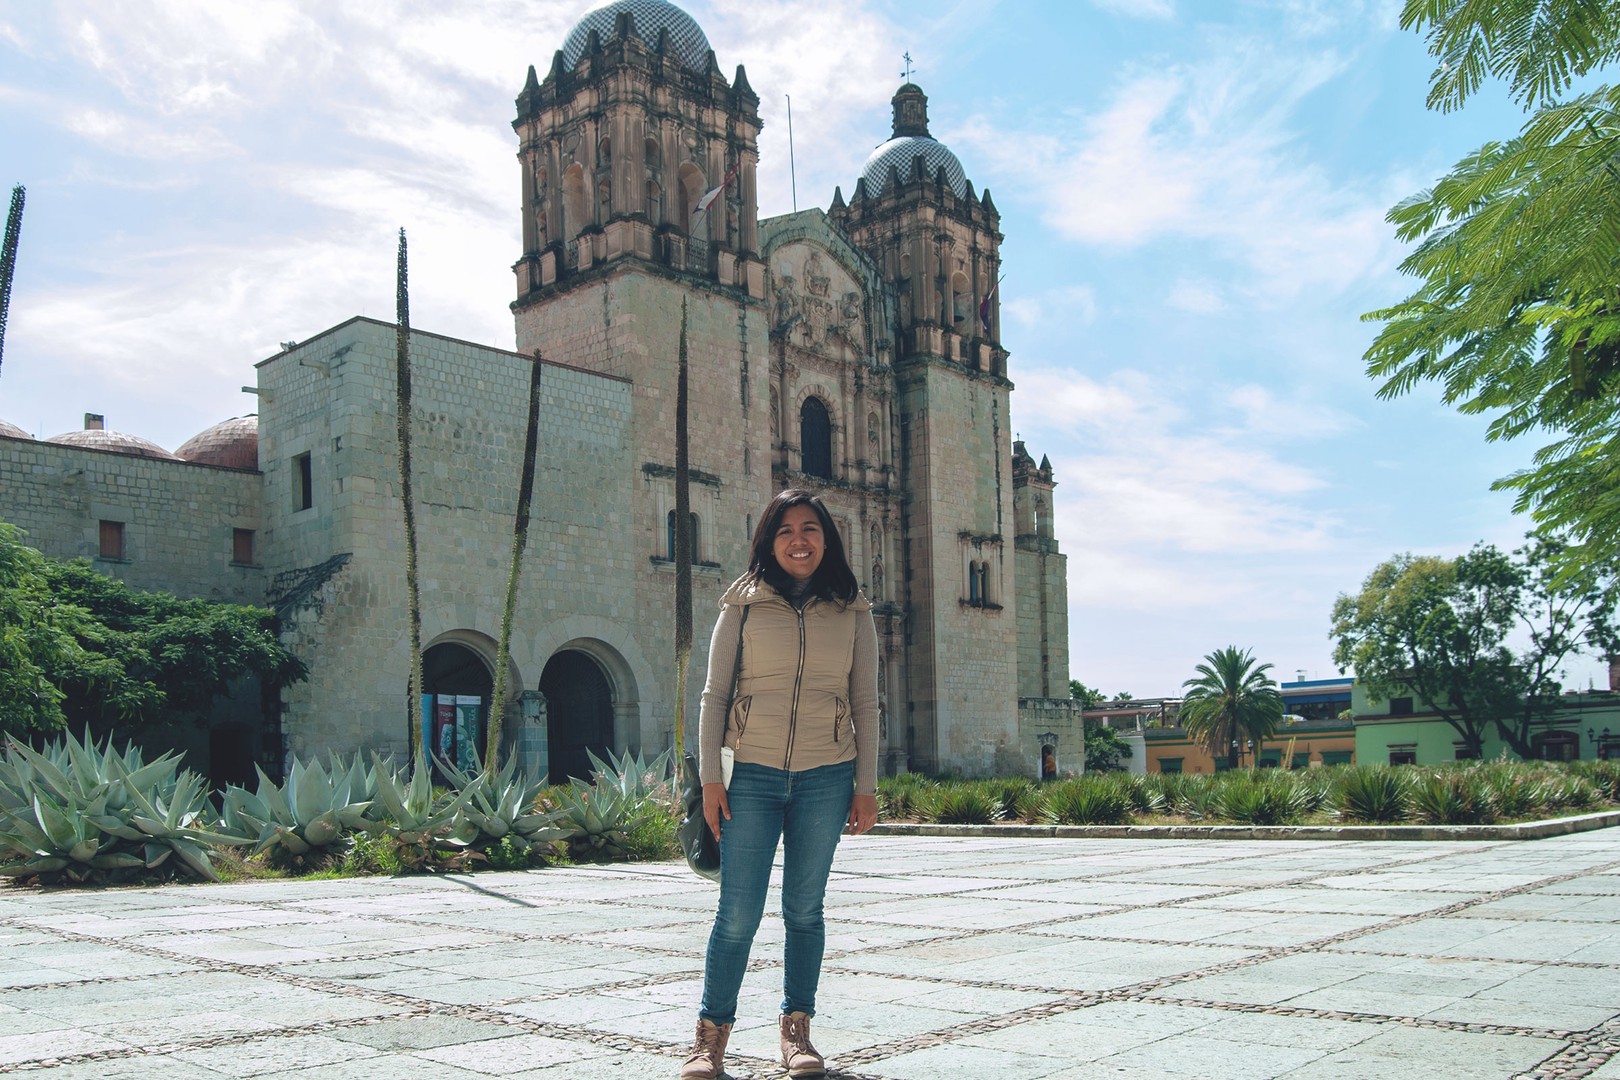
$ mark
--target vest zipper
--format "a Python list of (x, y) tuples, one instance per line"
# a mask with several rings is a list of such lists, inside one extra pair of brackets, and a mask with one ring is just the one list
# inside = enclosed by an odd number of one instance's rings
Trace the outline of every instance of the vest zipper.
[(797, 710), (804, 671), (805, 651), (805, 630), (803, 609), (795, 606), (798, 628), (798, 656), (795, 682), (790, 710), (790, 715), (784, 764), (784, 771), (789, 771), (794, 741)]

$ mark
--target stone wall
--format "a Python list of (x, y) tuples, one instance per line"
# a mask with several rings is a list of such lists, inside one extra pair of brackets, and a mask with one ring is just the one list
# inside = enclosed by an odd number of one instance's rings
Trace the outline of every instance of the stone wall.
[[(256, 549), (263, 551), (260, 473), (0, 436), (0, 517), (26, 530), (28, 543), (54, 558), (90, 558), (97, 569), (140, 589), (169, 591), (182, 596), (251, 604), (264, 603), (266, 575), (262, 565), (233, 563), (235, 529), (254, 530)], [(125, 547), (123, 559), (100, 558), (100, 521), (123, 522)]]

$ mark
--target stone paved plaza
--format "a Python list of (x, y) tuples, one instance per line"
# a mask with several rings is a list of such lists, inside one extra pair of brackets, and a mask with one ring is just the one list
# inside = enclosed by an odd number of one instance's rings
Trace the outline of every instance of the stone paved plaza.
[[(829, 892), (829, 950), (814, 1035), (840, 1078), (1258, 1079), (1620, 1077), (1620, 829), (1523, 842), (1181, 841), (877, 837), (845, 841)], [(429, 877), (58, 892), (0, 891), (0, 1074), (68, 1078), (524, 1078), (673, 1078), (691, 1034), (712, 889), (676, 864)], [(748, 979), (728, 1072), (737, 1079), (781, 1076), (773, 1056), (781, 924), (768, 916)]]

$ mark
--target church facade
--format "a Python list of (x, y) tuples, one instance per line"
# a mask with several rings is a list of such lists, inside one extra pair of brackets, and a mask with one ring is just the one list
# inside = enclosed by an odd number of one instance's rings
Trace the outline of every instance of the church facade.
[[(1068, 703), (1066, 563), (1052, 532), (1053, 469), (1010, 438), (1008, 355), (1000, 343), (995, 284), (1000, 274), (999, 212), (929, 129), (926, 95), (909, 82), (894, 95), (892, 133), (829, 208), (758, 219), (758, 100), (741, 66), (728, 81), (694, 20), (664, 0), (620, 0), (583, 17), (541, 78), (533, 68), (516, 102), (523, 247), (515, 264), (515, 352), (412, 330), (410, 421), (429, 738), (465, 757), (495, 707), (524, 766), (560, 778), (585, 772), (588, 751), (667, 748), (674, 732), (674, 530), (693, 534), (696, 649), (688, 716), (694, 717), (709, 632), (723, 588), (744, 569), (755, 516), (775, 491), (793, 485), (819, 492), (833, 509), (859, 580), (877, 606), (883, 769), (1031, 774), (1044, 756), (1067, 772), (1084, 767), (1079, 715)], [(287, 690), (257, 749), (264, 760), (360, 747), (403, 751), (416, 714), (407, 700), (409, 652), (394, 326), (357, 317), (258, 364), (257, 450), (250, 461), (195, 454), (135, 457), (90, 439), (39, 442), (0, 434), (0, 509), (52, 555), (92, 555), (135, 584), (274, 604), (288, 644), (310, 663), (310, 680)], [(490, 702), (532, 388), (540, 398), (535, 489), (509, 659), (507, 702)], [(674, 448), (677, 361), (684, 320), (690, 367), (691, 518), (675, 521)], [(110, 520), (126, 532), (118, 560), (96, 549)], [(67, 483), (87, 492), (71, 509), (46, 493)], [(120, 472), (153, 476), (149, 486), (119, 486)], [(198, 507), (198, 486), (232, 493)]]

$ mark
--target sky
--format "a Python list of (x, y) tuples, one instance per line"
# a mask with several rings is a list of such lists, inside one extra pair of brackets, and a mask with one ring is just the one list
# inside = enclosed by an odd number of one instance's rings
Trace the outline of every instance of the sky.
[[(760, 216), (828, 205), (890, 132), (890, 101), (907, 62), (928, 96), (931, 126), (1003, 215), (1002, 323), (1016, 433), (1056, 470), (1056, 536), (1068, 559), (1071, 676), (1108, 694), (1173, 695), (1206, 653), (1230, 645), (1251, 649), (1282, 680), (1334, 678), (1329, 612), (1380, 562), (1400, 552), (1454, 556), (1482, 541), (1513, 548), (1530, 524), (1490, 482), (1529, 463), (1534, 443), (1487, 444), (1485, 422), (1440, 405), (1434, 386), (1381, 402), (1361, 360), (1378, 327), (1360, 317), (1412, 292), (1386, 212), (1485, 141), (1517, 133), (1524, 115), (1494, 86), (1449, 115), (1423, 107), (1433, 61), (1388, 0), (686, 0), (729, 79), (742, 64), (761, 102)], [(0, 416), (41, 438), (80, 428), (85, 411), (170, 449), (221, 419), (252, 412), (253, 363), (357, 314), (392, 320), (396, 230), (410, 235), (412, 325), (508, 349), (520, 231), (513, 102), (532, 63), (541, 74), (591, 0), (425, 2), (0, 0), (0, 182), (28, 187), (0, 381)], [(1598, 660), (1568, 665), (1565, 686), (1607, 685)]]

